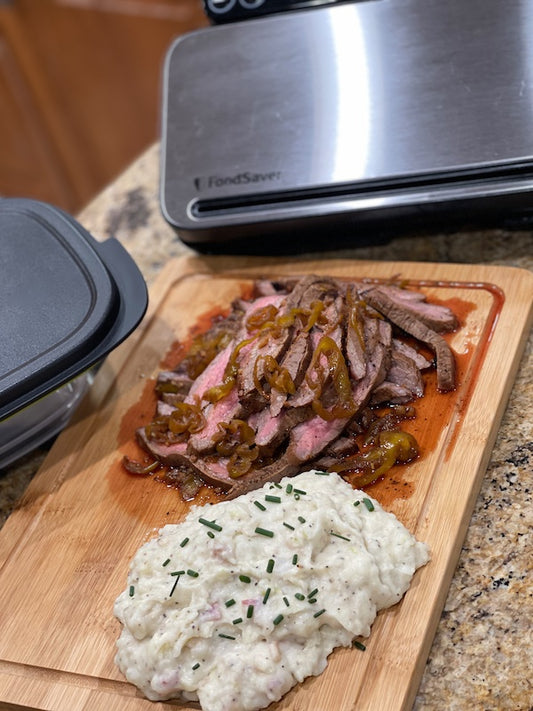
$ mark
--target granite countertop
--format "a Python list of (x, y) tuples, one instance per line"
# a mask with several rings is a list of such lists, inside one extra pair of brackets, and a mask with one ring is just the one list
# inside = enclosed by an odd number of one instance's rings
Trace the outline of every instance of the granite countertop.
[[(532, 492), (533, 454), (533, 365), (532, 340), (531, 333), (480, 491), (414, 706), (415, 711), (432, 710), (529, 711), (533, 709), (531, 622), (533, 609), (531, 563), (533, 521)], [(153, 145), (77, 217), (97, 239), (118, 238), (135, 259), (150, 285), (168, 258), (194, 253), (182, 243), (161, 217), (158, 202), (159, 146)], [(449, 262), (513, 266), (533, 270), (533, 231), (510, 232), (494, 230), (397, 238), (385, 245), (367, 246), (336, 252), (334, 256), (376, 260)], [(0, 473), (0, 525), (4, 522), (43, 460), (47, 447), (42, 447)]]

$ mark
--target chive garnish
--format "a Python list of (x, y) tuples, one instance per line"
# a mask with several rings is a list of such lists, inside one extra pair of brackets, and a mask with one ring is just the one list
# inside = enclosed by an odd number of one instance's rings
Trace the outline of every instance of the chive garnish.
[(273, 624), (276, 626), (280, 624), (284, 618), (285, 617), (281, 614), (278, 614), (275, 619), (274, 617)]
[(364, 497), (363, 502), (366, 507), (370, 512), (375, 510), (374, 507), (374, 506), (371, 500), (367, 498), (365, 498)]
[(353, 646), (358, 649), (362, 651), (364, 651), (366, 650), (366, 646), (360, 642), (356, 640), (353, 642)]
[(294, 493), (297, 494), (301, 495), (305, 495), (308, 493), (304, 490), (302, 490), (300, 489), (294, 488)]
[(279, 489), (282, 489), (283, 488), (279, 483), (275, 482), (274, 484), (274, 488), (275, 487)]
[(184, 538), (180, 544), (180, 548), (181, 546), (182, 548), (189, 542), (189, 538), (187, 537), (185, 538)]
[(162, 563), (162, 567), (166, 567), (170, 562), (170, 560), (172, 559), (168, 558)]
[(305, 595), (301, 593), (295, 593), (295, 598), (301, 601), (304, 600), (305, 600)]
[(269, 502), (276, 503), (281, 503), (281, 499), (279, 496), (265, 495), (265, 500)]
[(223, 527), (213, 521), (210, 521), (203, 518), (198, 518), (199, 522), (204, 525), (212, 529), (217, 531), (221, 531)]
[(262, 602), (264, 603), (262, 604), (266, 604), (271, 592), (271, 588), (270, 587), (266, 589)]
[(285, 596), (284, 595), (283, 600), (284, 602), (287, 607), (291, 606), (290, 605), (288, 598)]
[(354, 502), (354, 507), (355, 507), (359, 506), (361, 502), (358, 500)]
[(257, 501), (252, 502), (261, 510), (264, 511), (266, 511), (266, 508), (261, 502)]
[(200, 667), (200, 663), (197, 663), (193, 665), (192, 669), (193, 671), (198, 669)]
[(199, 574), (197, 571), (190, 569), (186, 570), (187, 574), (188, 575), (195, 578), (199, 576)]
[(172, 576), (179, 576), (186, 573), (185, 572), (184, 570), (179, 570), (181, 571), (174, 571), (169, 574)]
[(267, 567), (266, 569), (267, 573), (272, 573), (275, 563), (274, 559), (269, 559), (268, 564), (267, 562)]
[(234, 625), (242, 623), (243, 620), (242, 617), (241, 617), (234, 619), (232, 622)]
[(324, 609), (322, 609), (315, 613), (314, 613), (313, 617), (317, 618), (318, 617), (322, 615), (326, 610)]
[(320, 471), (316, 470), (313, 472), (317, 475), (329, 475), (329, 472), (324, 471)]
[(134, 596), (135, 590), (134, 586), (132, 584), (129, 588), (129, 596), (132, 597)]
[(255, 529), (255, 533), (269, 537), (273, 537), (274, 536), (274, 532), (260, 527), (256, 527)]
[(289, 483), (286, 487), (286, 491), (288, 494), (292, 493), (293, 489), (293, 485)]
[(315, 597), (308, 599), (308, 603), (311, 604), (313, 604), (317, 602), (317, 598)]
[(226, 601), (225, 604), (226, 607), (230, 607), (236, 604), (234, 599), (230, 599)]
[(246, 617), (249, 619), (253, 617), (254, 607), (251, 603), (247, 608)]
[(292, 563), (293, 565), (297, 565), (298, 559), (298, 555), (296, 554), (294, 554), (292, 558)]
[(294, 526), (291, 525), (285, 522), (283, 522), (283, 525), (287, 528), (294, 531), (295, 530)]
[(213, 531), (207, 531), (207, 535), (212, 539), (216, 538), (215, 537), (215, 535)]
[(350, 539), (340, 534), (333, 532), (335, 531), (330, 531), (331, 535), (332, 535), (339, 538), (344, 540), (350, 542)]
[(251, 578), (249, 576), (245, 575), (239, 575), (239, 580), (244, 583), (249, 583), (251, 582)]
[(314, 598), (318, 592), (318, 589), (316, 588), (310, 592), (307, 597), (310, 598)]
[(298, 521), (303, 524), (304, 522), (305, 524), (306, 520), (304, 517), (300, 516), (298, 516)]
[(223, 633), (219, 633), (218, 636), (225, 639), (231, 640), (235, 640), (235, 637)]

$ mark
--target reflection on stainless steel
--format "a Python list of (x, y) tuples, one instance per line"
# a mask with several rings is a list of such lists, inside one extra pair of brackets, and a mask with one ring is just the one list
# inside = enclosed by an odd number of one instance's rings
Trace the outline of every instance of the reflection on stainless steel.
[[(230, 224), (247, 206), (256, 220), (278, 219), (294, 217), (308, 209), (296, 199), (282, 200), (287, 192), (329, 189), (327, 209), (335, 212), (382, 203), (426, 202), (441, 194), (439, 183), (459, 175), (465, 184), (446, 185), (447, 195), (485, 195), (485, 185), (478, 182), (488, 171), (497, 170), (499, 179), (487, 185), (487, 196), (514, 189), (525, 193), (533, 188), (528, 166), (533, 157), (533, 3), (526, 0), (505, 3), (500, 0), (380, 0), (291, 13), (206, 29), (180, 39), (167, 58), (163, 135), (162, 206), (168, 220), (182, 226)], [(261, 205), (246, 205), (246, 196), (275, 196)], [(419, 187), (414, 192), (402, 190), (400, 185), (415, 178)], [(367, 191), (378, 183), (381, 190), (371, 195)], [(325, 209), (313, 198), (313, 211)], [(330, 190), (343, 187), (337, 199)], [(236, 205), (223, 203), (238, 197)]]

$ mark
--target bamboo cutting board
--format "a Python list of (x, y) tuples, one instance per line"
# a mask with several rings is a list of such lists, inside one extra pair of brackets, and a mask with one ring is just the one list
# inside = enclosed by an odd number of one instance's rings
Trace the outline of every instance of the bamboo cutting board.
[(401, 603), (378, 616), (364, 652), (343, 648), (332, 653), (326, 672), (295, 687), (273, 710), (282, 711), (408, 710), (413, 703), (475, 501), (532, 320), (533, 274), (512, 268), (435, 264), (332, 261), (287, 261), (272, 259), (198, 257), (169, 262), (153, 287), (148, 314), (133, 335), (107, 359), (73, 424), (60, 436), (20, 504), (0, 533), (0, 707), (61, 710), (128, 711), (197, 707), (146, 701), (120, 674), (112, 661), (120, 624), (113, 618), (113, 602), (125, 586), (129, 562), (136, 549), (166, 523), (179, 520), (187, 508), (175, 490), (152, 479), (127, 475), (120, 464), (124, 454), (135, 454), (134, 429), (153, 415), (153, 379), (162, 365), (166, 367), (176, 340), (186, 341), (193, 327), (229, 304), (254, 278), (316, 273), (353, 278), (403, 279), (457, 309), (463, 326), (450, 340), (458, 356), (460, 383), (456, 392), (440, 396), (429, 381), (427, 394), (418, 404), (417, 433), (423, 456), (370, 492), (431, 547), (431, 562), (416, 573), (412, 586)]

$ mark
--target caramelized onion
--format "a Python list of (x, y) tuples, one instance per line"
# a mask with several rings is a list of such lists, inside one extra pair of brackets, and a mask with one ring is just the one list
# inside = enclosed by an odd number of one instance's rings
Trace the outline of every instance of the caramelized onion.
[(183, 402), (178, 402), (168, 418), (168, 427), (169, 431), (175, 434), (181, 434), (187, 432), (193, 434), (199, 432), (205, 425), (205, 419), (198, 404), (191, 404)]
[(375, 445), (368, 449), (357, 453), (332, 466), (330, 470), (344, 475), (355, 475), (351, 482), (359, 486), (366, 486), (378, 480), (397, 463), (406, 463), (415, 459), (419, 453), (418, 444), (413, 436), (403, 431), (384, 431), (379, 433)]
[(285, 394), (294, 394), (296, 389), (294, 382), (288, 370), (278, 364), (277, 360), (271, 355), (258, 356), (254, 364), (253, 377), (256, 389), (268, 400), (269, 394), (262, 387), (259, 369), (262, 364), (262, 374), (271, 389), (275, 389)]
[(153, 472), (160, 467), (160, 463), (157, 460), (150, 463), (144, 464), (135, 460), (134, 460), (127, 456), (124, 456), (122, 462), (125, 469), (130, 473), (137, 475), (145, 475), (149, 474)]
[[(309, 385), (316, 393), (312, 405), (313, 411), (323, 419), (330, 420), (350, 417), (356, 412), (356, 406), (353, 399), (349, 373), (343, 354), (333, 339), (328, 336), (322, 336), (314, 352), (309, 371), (318, 373), (318, 380), (313, 382), (308, 378)], [(326, 408), (320, 400), (325, 382), (328, 375), (330, 375), (338, 398), (337, 403), (331, 408)], [(327, 374), (320, 364), (320, 356), (325, 356), (327, 363)]]
[(213, 403), (218, 401), (229, 394), (235, 384), (238, 372), (237, 358), (242, 348), (254, 341), (256, 337), (253, 337), (243, 340), (234, 348), (224, 372), (223, 380), (221, 384), (210, 388), (206, 391), (203, 397), (206, 400)]

